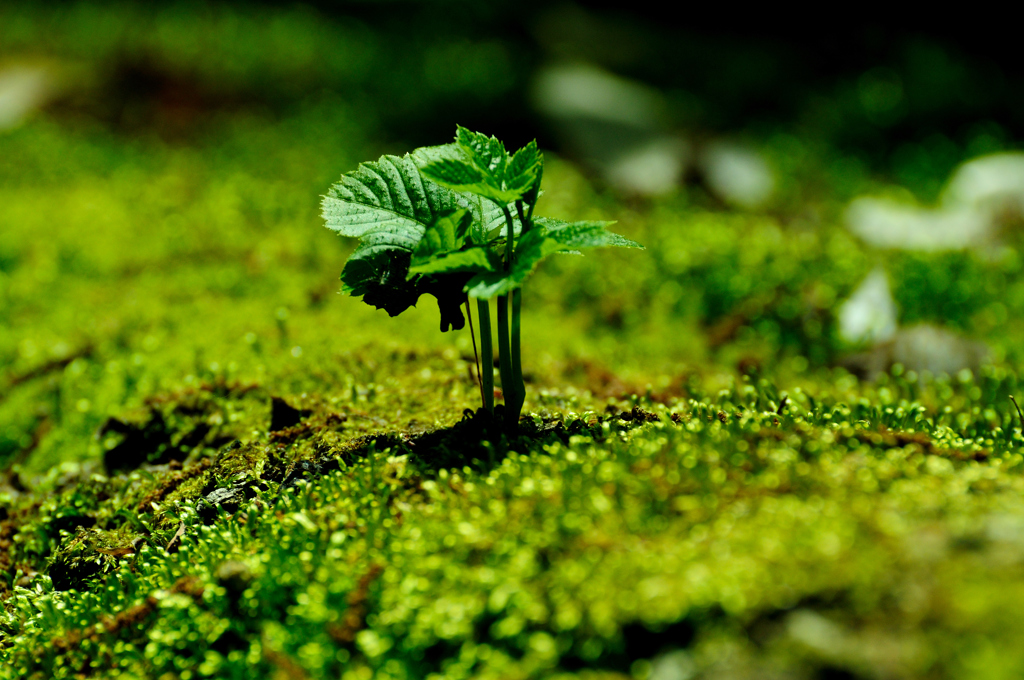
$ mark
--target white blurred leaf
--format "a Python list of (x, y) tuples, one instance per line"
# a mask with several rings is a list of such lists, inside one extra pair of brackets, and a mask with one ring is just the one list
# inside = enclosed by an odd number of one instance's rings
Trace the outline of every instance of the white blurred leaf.
[(686, 166), (688, 155), (688, 146), (682, 139), (671, 137), (657, 137), (647, 143), (630, 148), (605, 165), (605, 175), (610, 182), (623, 190), (649, 196), (666, 194), (674, 190), (679, 184)]
[(1011, 208), (1024, 213), (1024, 153), (1016, 152), (1008, 152), (989, 155), (973, 159), (961, 165), (953, 174), (943, 193), (943, 203), (948, 206), (965, 206), (996, 209)]
[(842, 304), (839, 310), (839, 326), (840, 336), (846, 341), (854, 344), (883, 342), (890, 339), (895, 335), (897, 326), (897, 309), (890, 290), (887, 274), (880, 268), (869, 274), (846, 302)]
[(987, 240), (991, 233), (992, 221), (988, 212), (969, 206), (954, 206), (938, 209), (925, 209), (891, 200), (871, 197), (860, 197), (851, 202), (845, 213), (845, 221), (850, 230), (869, 244), (878, 247), (928, 251), (960, 249), (976, 246)]
[(771, 197), (775, 188), (775, 179), (771, 169), (763, 158), (754, 150), (729, 142), (717, 142), (709, 145), (701, 154), (699, 162), (709, 188), (718, 196), (727, 203), (745, 208), (756, 208), (765, 204)]
[(663, 122), (665, 105), (662, 95), (656, 90), (640, 83), (623, 78), (588, 64), (570, 64), (549, 67), (540, 71), (534, 85), (533, 96), (536, 107), (544, 114), (561, 119), (586, 117), (641, 128), (660, 128)]
[(14, 128), (29, 114), (44, 104), (53, 93), (53, 85), (51, 76), (48, 70), (42, 67), (24, 65), (11, 67), (0, 72), (0, 130)]

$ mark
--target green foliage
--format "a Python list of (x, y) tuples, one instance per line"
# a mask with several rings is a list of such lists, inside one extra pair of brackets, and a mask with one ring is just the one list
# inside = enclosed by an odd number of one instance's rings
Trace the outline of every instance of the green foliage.
[[(540, 261), (552, 253), (583, 248), (614, 246), (640, 248), (639, 244), (606, 230), (607, 221), (570, 223), (543, 218), (513, 218), (509, 206), (523, 200), (531, 211), (538, 195), (543, 161), (534, 141), (510, 156), (500, 141), (458, 126), (455, 144), (417, 149), (404, 158), (384, 157), (375, 163), (365, 163), (333, 186), (321, 204), (326, 226), (342, 235), (361, 239), (359, 247), (349, 258), (342, 275), (343, 291), (395, 316), (414, 304), (423, 292), (454, 291), (460, 281), (471, 298), (487, 299), (507, 294), (522, 284)], [(454, 307), (461, 301), (438, 296), (439, 305)], [(493, 202), (499, 210), (483, 208), (480, 198)], [(509, 235), (523, 239), (517, 245), (509, 241)], [(478, 275), (466, 281), (461, 275), (469, 273)], [(422, 177), (414, 176), (417, 166)], [(497, 222), (505, 214), (506, 223)]]
[(441, 329), (462, 328), (465, 323), (461, 313), (458, 282), (429, 276), (407, 281), (411, 256), (430, 226), (440, 219), (448, 219), (455, 211), (464, 210), (468, 203), (462, 196), (434, 183), (422, 182), (415, 166), (408, 158), (385, 156), (375, 163), (365, 163), (332, 187), (322, 202), (322, 211), (327, 227), (343, 235), (361, 239), (359, 248), (351, 255), (342, 275), (343, 292), (362, 297), (365, 302), (396, 316), (415, 304), (422, 294), (429, 293), (437, 297), (442, 319)]
[[(545, 159), (545, 196), (527, 190), (523, 205), (560, 218), (611, 219), (650, 248), (650, 256), (612, 251), (598, 258), (552, 257), (532, 274), (524, 298), (530, 418), (520, 439), (468, 436), (459, 415), (478, 399), (468, 334), (439, 334), (428, 315), (407, 309), (400, 334), (367, 305), (331, 305), (337, 263), (351, 248), (322, 228), (309, 199), (335, 178), (338, 163), (367, 157), (382, 145), (369, 116), (333, 97), (284, 107), (279, 117), (241, 101), (183, 144), (149, 128), (129, 137), (117, 126), (60, 117), (83, 93), (0, 137), (0, 313), (0, 679), (70, 677), (547, 678), (700, 677), (1020, 677), (1024, 664), (1021, 422), (1008, 397), (1020, 399), (1024, 297), (1018, 233), (1007, 229), (997, 251), (938, 254), (876, 254), (843, 230), (833, 178), (852, 176), (836, 150), (808, 147), (788, 178), (803, 197), (768, 214), (732, 214), (690, 195), (627, 202), (593, 184), (563, 160)], [(442, 104), (498, 79), (445, 81), (444, 61), (405, 59), (402, 46), (359, 25), (345, 31), (303, 9), (246, 11), (176, 5), (158, 18), (135, 6), (81, 4), (66, 12), (24, 4), (0, 22), (0, 42), (31, 51), (58, 42), (75, 62), (120, 63), (122, 50), (145, 52), (220, 91), (307, 91), (327, 77), (393, 83), (400, 109), (436, 96), (414, 90), (420, 70), (400, 81), (383, 78), (382, 57), (421, 68), (446, 87)], [(935, 379), (896, 367), (871, 383), (832, 367), (843, 355), (832, 334), (835, 307), (880, 260), (887, 264), (903, 320), (942, 320), (987, 342), (998, 365)], [(504, 271), (508, 223), (500, 205), (452, 190), (460, 198), (450, 215), (413, 223), (399, 248), (414, 278), (385, 260), (396, 287), (436, 274), (465, 277), (452, 298), (479, 275)], [(609, 237), (582, 225), (569, 228), (509, 205), (516, 254), (576, 251)], [(270, 434), (271, 397), (283, 397), (302, 414), (297, 425)], [(443, 47), (445, 59), (480, 54), (471, 40)], [(208, 496), (234, 490), (233, 503), (210, 504)], [(114, 450), (126, 453), (118, 470), (103, 465)]]
[[(640, 244), (606, 230), (607, 222), (566, 222), (532, 216), (539, 195), (544, 161), (534, 141), (510, 156), (500, 141), (458, 126), (455, 144), (417, 149), (403, 158), (385, 157), (343, 176), (322, 201), (322, 212), (328, 228), (362, 240), (342, 271), (343, 292), (362, 297), (363, 301), (396, 316), (415, 304), (424, 292), (436, 296), (441, 314), (441, 331), (464, 326), (460, 305), (469, 297), (484, 301), (498, 298), (498, 343), (508, 428), (516, 429), (525, 394), (522, 376), (519, 335), (521, 307), (520, 287), (543, 259), (556, 252), (578, 252), (579, 248), (615, 246), (641, 248)], [(480, 321), (486, 366), (490, 364), (490, 324)], [(493, 213), (484, 209), (481, 200), (493, 202), (504, 219), (504, 239)], [(489, 411), (491, 403), (481, 380), (482, 403)], [(512, 326), (508, 328), (508, 295), (512, 294)], [(481, 307), (483, 317), (490, 314), (486, 305)]]
[(424, 176), (442, 185), (459, 191), (471, 193), (487, 198), (503, 206), (525, 198), (538, 182), (542, 169), (542, 157), (534, 140), (510, 157), (500, 140), (457, 126), (456, 143), (450, 145), (420, 149), (413, 153)]
[(466, 244), (472, 222), (472, 216), (468, 210), (463, 209), (449, 215), (435, 220), (427, 229), (414, 250), (412, 261), (414, 267), (425, 263), (437, 257), (446, 256), (460, 250)]
[(477, 273), (483, 271), (497, 271), (502, 267), (502, 261), (500, 255), (490, 248), (474, 247), (469, 237), (472, 224), (472, 214), (465, 210), (461, 210), (449, 216), (440, 218), (428, 228), (415, 250), (409, 275), (440, 273)]

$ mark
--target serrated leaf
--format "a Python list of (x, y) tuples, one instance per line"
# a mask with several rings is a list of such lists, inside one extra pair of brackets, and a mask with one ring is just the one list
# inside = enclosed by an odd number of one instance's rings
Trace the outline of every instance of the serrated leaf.
[(578, 248), (617, 246), (643, 248), (639, 244), (607, 230), (604, 226), (612, 223), (596, 221), (568, 223), (548, 218), (535, 218), (533, 229), (523, 234), (516, 245), (514, 262), (511, 271), (496, 270), (479, 274), (469, 281), (466, 290), (470, 297), (485, 299), (507, 294), (521, 286), (541, 261), (548, 256), (556, 253), (579, 254)]
[(473, 298), (488, 299), (498, 295), (504, 295), (521, 286), (540, 262), (549, 255), (557, 252), (569, 250), (569, 247), (546, 237), (542, 229), (530, 231), (523, 235), (516, 247), (515, 258), (511, 271), (500, 270), (482, 273), (474, 277), (467, 285), (467, 293)]
[(515, 259), (513, 265), (513, 272), (523, 272), (527, 275), (532, 272), (541, 261), (549, 255), (560, 252), (572, 250), (571, 246), (548, 237), (544, 229), (535, 229), (526, 233), (519, 241), (515, 250)]
[[(494, 239), (489, 236), (499, 224), (504, 225), (504, 216), (500, 206), (489, 200), (463, 187), (446, 187), (459, 193), (468, 205), (472, 213), (473, 219), (469, 240), (475, 244), (482, 244)], [(421, 170), (432, 163), (453, 160), (458, 160), (466, 162), (466, 153), (458, 144), (447, 144), (445, 145), (418, 148), (408, 155)]]
[(503, 143), (494, 137), (471, 131), (461, 126), (457, 126), (456, 143), (466, 152), (470, 161), (489, 174), (497, 182), (499, 186), (509, 159)]
[(477, 273), (500, 270), (502, 266), (502, 261), (499, 255), (490, 249), (482, 248), (471, 248), (467, 250), (445, 254), (435, 258), (410, 267), (410, 274)]
[(644, 249), (642, 245), (613, 232), (607, 230), (606, 226), (615, 223), (603, 221), (584, 221), (569, 223), (551, 218), (537, 217), (533, 223), (543, 229), (547, 237), (570, 248), (619, 247), (637, 248)]
[(500, 295), (506, 295), (523, 283), (530, 273), (524, 273), (487, 272), (476, 275), (467, 284), (466, 291), (469, 296), (476, 299), (491, 299)]
[(420, 147), (410, 152), (409, 156), (418, 167), (423, 167), (431, 163), (443, 160), (466, 160), (466, 155), (464, 150), (457, 144), (451, 143), (449, 144), (425, 147)]
[(413, 252), (411, 264), (415, 267), (441, 255), (461, 249), (465, 243), (472, 221), (472, 215), (468, 209), (464, 209), (450, 215), (441, 217), (434, 221), (426, 230)]
[(364, 301), (395, 316), (415, 305), (422, 294), (429, 293), (438, 298), (442, 329), (463, 327), (465, 322), (458, 305), (464, 297), (463, 288), (470, 275), (464, 274), (409, 279), (408, 274), (412, 253), (429, 227), (443, 217), (467, 210), (477, 221), (485, 210), (480, 199), (466, 196), (423, 178), (410, 157), (384, 156), (376, 162), (361, 164), (357, 170), (343, 175), (340, 182), (332, 186), (322, 203), (322, 213), (328, 227), (344, 235), (361, 239), (360, 245), (348, 260), (342, 273), (343, 292), (362, 297)]
[(473, 165), (465, 161), (454, 159), (441, 159), (420, 168), (421, 173), (430, 180), (455, 189), (465, 191), (464, 187), (470, 187), (478, 185), (486, 185), (487, 178), (483, 172)]
[(526, 193), (537, 185), (538, 175), (541, 169), (542, 158), (535, 140), (517, 151), (510, 160), (506, 169), (504, 177), (504, 185), (506, 189), (518, 192), (524, 199)]
[(524, 232), (517, 214), (511, 217), (516, 246), (511, 270), (506, 270), (502, 251), (507, 247), (507, 205), (522, 198), (532, 208), (538, 197), (544, 162), (534, 141), (510, 157), (499, 140), (458, 127), (455, 144), (421, 148), (402, 158), (387, 156), (343, 176), (323, 199), (322, 212), (329, 228), (362, 241), (342, 272), (343, 291), (363, 297), (364, 301), (395, 316), (416, 303), (421, 295), (429, 293), (438, 298), (442, 331), (465, 325), (460, 306), (468, 294), (481, 299), (509, 293), (520, 286), (543, 259), (552, 253), (578, 253), (577, 249), (602, 246), (643, 247), (606, 229), (607, 222), (567, 222), (535, 217), (532, 230)]
[(506, 179), (517, 177), (523, 174), (528, 173), (535, 175), (536, 167), (540, 164), (541, 158), (535, 139), (528, 144), (517, 151), (511, 158), (506, 171)]
[[(444, 161), (424, 167), (422, 171), (427, 178), (455, 191), (476, 194), (500, 204), (505, 205), (519, 199), (522, 195), (522, 191), (501, 189), (492, 185), (490, 178), (483, 177), (479, 182), (467, 181), (473, 179), (469, 173), (460, 174), (463, 168), (456, 169), (452, 167), (456, 162), (450, 161)], [(468, 180), (466, 181), (448, 181), (448, 179), (457, 180)]]
[(376, 162), (363, 163), (353, 172), (345, 174), (329, 191), (322, 201), (322, 214), (327, 227), (346, 236), (370, 240), (374, 243), (411, 251), (419, 241), (428, 225), (439, 217), (469, 206), (467, 201), (458, 193), (435, 183), (424, 181), (413, 161), (408, 157), (384, 156)]
[(533, 185), (532, 185), (528, 191), (524, 193), (522, 200), (529, 206), (534, 207), (541, 194), (540, 187), (543, 175), (543, 157), (541, 155)]
[[(480, 237), (480, 243), (487, 243), (506, 238), (507, 230), (505, 214), (501, 207), (489, 202), (482, 213), (479, 222), (475, 223), (475, 231)], [(518, 236), (521, 232), (522, 228), (518, 218), (512, 214), (514, 236)]]
[(431, 180), (451, 189), (466, 194), (474, 194), (484, 197), (502, 205), (506, 205), (520, 199), (535, 186), (541, 160), (535, 141), (521, 149), (511, 159), (500, 140), (457, 126), (456, 144), (420, 148), (412, 152), (411, 157), (424, 175)]

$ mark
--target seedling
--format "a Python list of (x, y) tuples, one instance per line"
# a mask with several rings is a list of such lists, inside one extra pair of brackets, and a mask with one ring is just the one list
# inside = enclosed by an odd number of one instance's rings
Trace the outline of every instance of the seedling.
[(482, 367), (478, 366), (483, 407), (494, 414), (492, 329), (490, 323), (490, 300), (496, 300), (499, 365), (506, 429), (516, 431), (525, 396), (521, 364), (520, 326), (522, 285), (541, 260), (553, 253), (578, 253), (581, 248), (612, 246), (643, 248), (639, 244), (607, 230), (608, 221), (567, 222), (533, 215), (543, 174), (543, 158), (534, 141), (510, 155), (500, 140), (459, 127), (453, 144), (420, 148), (403, 157), (384, 156), (342, 176), (323, 199), (321, 211), (328, 228), (361, 241), (341, 272), (342, 290), (394, 316), (415, 305), (422, 294), (433, 294), (439, 305), (442, 332), (465, 327), (464, 305), (472, 327), (469, 298), (476, 300), (479, 321)]

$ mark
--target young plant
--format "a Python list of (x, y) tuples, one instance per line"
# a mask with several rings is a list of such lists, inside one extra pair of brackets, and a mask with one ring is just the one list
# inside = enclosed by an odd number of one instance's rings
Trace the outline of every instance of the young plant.
[(496, 300), (499, 365), (506, 427), (511, 433), (516, 430), (526, 394), (522, 376), (520, 333), (522, 285), (541, 260), (553, 253), (578, 253), (581, 248), (612, 246), (643, 248), (639, 244), (607, 230), (608, 221), (567, 222), (533, 215), (543, 174), (543, 158), (534, 141), (510, 155), (498, 139), (458, 127), (454, 144), (420, 148), (403, 157), (385, 156), (342, 176), (323, 199), (322, 212), (328, 228), (361, 241), (341, 272), (342, 290), (394, 316), (415, 305), (423, 293), (436, 297), (441, 315), (441, 331), (464, 328), (463, 304), (473, 329), (468, 298), (476, 299), (480, 330), (482, 402), (487, 411), (494, 413), (492, 330), (490, 324), (490, 300)]

